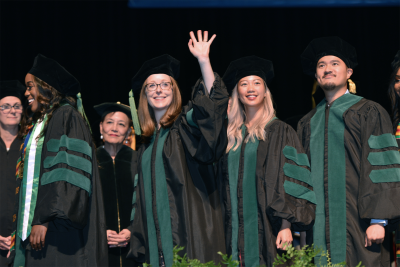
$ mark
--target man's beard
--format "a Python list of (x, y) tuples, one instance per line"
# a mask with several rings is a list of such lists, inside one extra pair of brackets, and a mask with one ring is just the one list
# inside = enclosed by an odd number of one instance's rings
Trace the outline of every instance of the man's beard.
[(331, 83), (327, 83), (323, 85), (320, 85), (321, 88), (325, 91), (333, 91), (337, 88), (337, 84), (336, 86), (332, 81)]

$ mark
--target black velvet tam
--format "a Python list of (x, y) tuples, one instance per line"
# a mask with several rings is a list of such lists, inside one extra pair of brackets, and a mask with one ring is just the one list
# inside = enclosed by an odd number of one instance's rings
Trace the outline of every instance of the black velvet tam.
[(400, 67), (400, 50), (398, 50), (396, 55), (395, 55), (394, 59), (391, 64), (392, 69), (394, 70), (399, 67)]
[(316, 67), (318, 62), (322, 57), (330, 55), (338, 57), (344, 61), (348, 68), (354, 68), (358, 65), (357, 60), (357, 56), (355, 48), (348, 43), (337, 36), (331, 37), (325, 37), (314, 39), (310, 43), (304, 51), (301, 56), (302, 65), (304, 73), (314, 77), (316, 72)]
[(99, 115), (103, 118), (109, 113), (114, 112), (121, 112), (125, 113), (128, 117), (128, 118), (132, 119), (131, 111), (129, 106), (122, 104), (119, 102), (114, 103), (112, 102), (106, 102), (108, 103), (104, 103), (94, 106), (94, 108)]
[(1, 81), (0, 84), (0, 99), (1, 99), (8, 96), (12, 96), (16, 97), (20, 99), (22, 104), (24, 97), (24, 93), (26, 89), (27, 88), (23, 85), (17, 80), (10, 80), (6, 81)]
[(59, 63), (52, 59), (46, 57), (40, 54), (38, 54), (34, 60), (34, 64), (29, 73), (35, 76), (53, 87), (58, 91), (63, 94), (69, 96), (76, 96), (81, 90), (79, 81), (73, 76), (63, 67)]
[(176, 79), (179, 77), (180, 67), (180, 63), (178, 60), (167, 54), (154, 58), (145, 62), (140, 69), (132, 79), (132, 87), (133, 93), (140, 92), (143, 84), (148, 77), (153, 74), (165, 74), (170, 76)]
[(272, 62), (268, 60), (255, 56), (247, 56), (249, 57), (244, 57), (231, 62), (223, 77), (223, 81), (227, 87), (229, 94), (230, 94), (241, 78), (249, 76), (254, 75), (261, 77), (268, 85), (274, 76), (274, 71)]

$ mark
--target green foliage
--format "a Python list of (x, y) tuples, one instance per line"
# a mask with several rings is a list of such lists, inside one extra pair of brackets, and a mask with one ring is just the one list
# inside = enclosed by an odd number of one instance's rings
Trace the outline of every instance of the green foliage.
[[(291, 264), (290, 267), (333, 267), (346, 266), (345, 262), (334, 264), (332, 262), (328, 251), (322, 251), (322, 249), (318, 249), (313, 246), (305, 246), (300, 250), (295, 249), (292, 245), (288, 245), (286, 253), (281, 256), (278, 255), (273, 264), (274, 267), (287, 262), (290, 260)], [(311, 262), (315, 256), (319, 255), (327, 258), (327, 265), (321, 265), (321, 263), (315, 264)], [(364, 267), (361, 262), (355, 267)]]
[[(300, 250), (296, 250), (292, 245), (288, 245), (286, 253), (281, 256), (278, 255), (273, 264), (274, 267), (285, 263), (290, 260), (292, 265), (289, 266), (294, 267), (335, 267), (346, 266), (345, 262), (337, 264), (332, 264), (329, 254), (329, 252), (322, 251), (322, 249), (315, 249), (313, 245), (304, 247)], [(218, 253), (222, 258), (221, 265), (219, 262), (217, 265), (212, 261), (206, 263), (202, 263), (197, 259), (188, 259), (186, 253), (182, 258), (178, 253), (185, 248), (176, 246), (173, 250), (173, 262), (172, 267), (238, 267), (240, 261), (232, 260), (232, 256), (228, 256), (227, 254)], [(316, 264), (312, 263), (313, 258), (318, 255), (325, 256), (327, 259), (327, 265)], [(142, 267), (151, 267), (151, 264), (144, 263)], [(361, 262), (355, 267), (364, 267)]]

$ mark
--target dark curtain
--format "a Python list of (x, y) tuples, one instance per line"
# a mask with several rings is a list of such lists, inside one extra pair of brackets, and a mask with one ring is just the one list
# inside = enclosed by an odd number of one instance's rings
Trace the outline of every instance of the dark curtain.
[(353, 80), (358, 85), (357, 90), (359, 95), (378, 102), (389, 108), (386, 92), (391, 69), (390, 64), (400, 45), (400, 11), (398, 7), (322, 8), (181, 9), (130, 9), (125, 1), (0, 1), (0, 80), (18, 79), (23, 83), (25, 75), (32, 65), (34, 57), (39, 53), (57, 60), (81, 82), (83, 103), (92, 126), (94, 137), (99, 139), (98, 118), (92, 106), (107, 101), (120, 101), (127, 105), (131, 79), (145, 60), (167, 53), (181, 61), (181, 72), (178, 80), (185, 105), (190, 95), (191, 87), (201, 74), (197, 61), (188, 50), (189, 31), (205, 30), (218, 35), (211, 48), (211, 61), (214, 70), (223, 75), (230, 61), (243, 56), (255, 55), (274, 61), (275, 77), (270, 86), (276, 91), (273, 95), (276, 104), (277, 116), (283, 120), (306, 113), (311, 109), (311, 94), (313, 79), (303, 74), (300, 61), (300, 55), (310, 41), (315, 37), (338, 35), (357, 48), (359, 65), (354, 71)]

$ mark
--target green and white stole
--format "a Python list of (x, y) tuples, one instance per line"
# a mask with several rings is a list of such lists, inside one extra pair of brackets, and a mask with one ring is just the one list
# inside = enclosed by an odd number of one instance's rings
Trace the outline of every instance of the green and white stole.
[(38, 140), (37, 138), (42, 131), (47, 120), (47, 113), (43, 120), (36, 123), (30, 136), (26, 149), (26, 154), (24, 160), (24, 166), (23, 177), (21, 187), (22, 191), (20, 195), (17, 229), (17, 236), (22, 239), (23, 242), (30, 234), (32, 226), (31, 224), (33, 219), (36, 203), (38, 190), (42, 150), (43, 146), (44, 136), (41, 136)]

